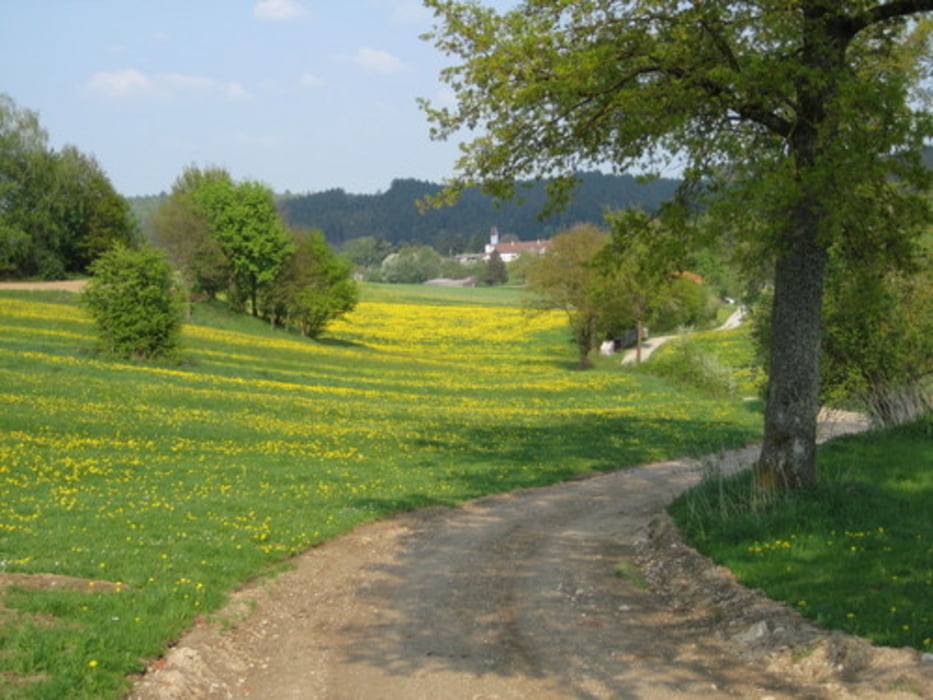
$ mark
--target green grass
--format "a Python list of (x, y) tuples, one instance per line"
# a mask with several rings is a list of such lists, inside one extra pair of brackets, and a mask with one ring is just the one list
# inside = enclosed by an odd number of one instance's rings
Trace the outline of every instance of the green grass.
[(485, 306), (523, 306), (530, 297), (530, 292), (525, 288), (513, 286), (501, 286), (451, 287), (408, 284), (382, 284), (368, 283), (361, 286), (361, 300), (372, 301), (402, 303), (459, 304), (481, 304)]
[(863, 636), (880, 644), (933, 650), (933, 416), (912, 425), (839, 439), (819, 449), (820, 487), (788, 497), (768, 507), (756, 506), (749, 474), (727, 479), (712, 478), (671, 504), (671, 513), (692, 544), (705, 554), (734, 571), (744, 584), (766, 591), (773, 599), (785, 601), (823, 626)]
[(0, 291), (0, 574), (58, 574), (99, 582), (82, 590), (39, 590), (12, 587), (0, 592), (0, 697), (116, 697), (126, 689), (126, 675), (137, 671), (201, 615), (210, 615), (242, 582), (275, 569), (287, 557), (389, 513), (434, 504), (454, 504), (489, 493), (551, 483), (584, 473), (685, 454), (698, 455), (745, 443), (759, 436), (760, 417), (744, 403), (681, 390), (658, 378), (619, 371), (618, 366), (590, 372), (572, 371), (575, 358), (561, 314), (525, 314), (521, 290), (366, 286), (359, 309), (317, 342), (280, 332), (259, 321), (229, 314), (220, 304), (197, 305), (176, 362), (159, 364), (105, 361), (92, 355), (93, 326), (72, 295)]
[(683, 338), (669, 341), (656, 350), (647, 361), (638, 366), (630, 366), (634, 371), (659, 377), (685, 388), (691, 388), (711, 395), (749, 397), (760, 395), (764, 378), (755, 356), (754, 346), (746, 326), (727, 331), (704, 331), (689, 334)]

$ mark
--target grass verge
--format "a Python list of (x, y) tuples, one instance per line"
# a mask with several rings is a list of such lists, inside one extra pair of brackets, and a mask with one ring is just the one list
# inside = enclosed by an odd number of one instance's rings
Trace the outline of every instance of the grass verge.
[(734, 571), (743, 584), (764, 590), (771, 598), (786, 602), (825, 627), (859, 635), (882, 645), (911, 647), (933, 652), (933, 519), (930, 508), (933, 485), (933, 416), (898, 428), (840, 438), (820, 448), (818, 458), (820, 485), (812, 490), (789, 495), (768, 506), (756, 506), (749, 473), (725, 478), (714, 475), (673, 503), (669, 511), (689, 541), (705, 555)]

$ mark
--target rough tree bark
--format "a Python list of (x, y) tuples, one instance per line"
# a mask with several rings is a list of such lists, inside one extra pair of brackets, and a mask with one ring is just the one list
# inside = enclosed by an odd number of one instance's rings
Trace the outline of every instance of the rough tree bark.
[(844, 67), (846, 46), (851, 37), (844, 26), (835, 20), (839, 12), (837, 0), (805, 0), (801, 60), (808, 76), (799, 81), (797, 96), (797, 118), (787, 140), (795, 166), (795, 197), (783, 233), (778, 239), (771, 327), (771, 349), (763, 444), (755, 472), (757, 488), (763, 493), (800, 488), (816, 482), (816, 430), (819, 405), (822, 310), (829, 236), (825, 230), (832, 205), (826, 199), (833, 189), (829, 186), (833, 172), (821, 172), (821, 159), (838, 137), (838, 125), (828, 111)]

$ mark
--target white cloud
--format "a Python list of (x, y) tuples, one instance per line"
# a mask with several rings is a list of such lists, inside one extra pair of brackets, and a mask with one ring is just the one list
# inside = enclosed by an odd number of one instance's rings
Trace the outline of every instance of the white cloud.
[(255, 17), (261, 20), (268, 21), (284, 21), (298, 19), (309, 15), (308, 11), (305, 7), (295, 0), (260, 0), (255, 4), (253, 12)]
[(225, 91), (228, 98), (236, 100), (245, 99), (249, 96), (247, 91), (240, 83), (229, 83), (226, 87)]
[(86, 84), (87, 88), (94, 92), (98, 92), (110, 96), (119, 96), (146, 91), (152, 88), (152, 83), (148, 77), (136, 69), (126, 69), (121, 71), (95, 73)]
[(309, 73), (305, 73), (300, 77), (299, 81), (302, 86), (307, 87), (320, 87), (324, 85), (324, 81), (316, 75)]
[(125, 69), (119, 71), (95, 73), (85, 84), (86, 90), (109, 97), (126, 97), (146, 94), (162, 98), (185, 94), (225, 96), (230, 99), (245, 99), (249, 94), (241, 84), (235, 82), (225, 84), (208, 77), (176, 73), (162, 73), (151, 77), (135, 69)]
[(367, 70), (383, 74), (392, 74), (401, 72), (406, 68), (404, 64), (400, 59), (389, 52), (367, 48), (363, 48), (358, 51), (353, 61), (359, 66)]

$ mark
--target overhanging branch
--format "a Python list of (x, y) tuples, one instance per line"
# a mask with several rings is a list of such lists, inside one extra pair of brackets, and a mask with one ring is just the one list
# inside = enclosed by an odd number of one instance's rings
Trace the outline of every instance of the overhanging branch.
[(869, 26), (888, 20), (933, 11), (933, 0), (892, 0), (892, 2), (879, 4), (864, 11), (845, 18), (840, 23), (846, 39), (850, 39)]

